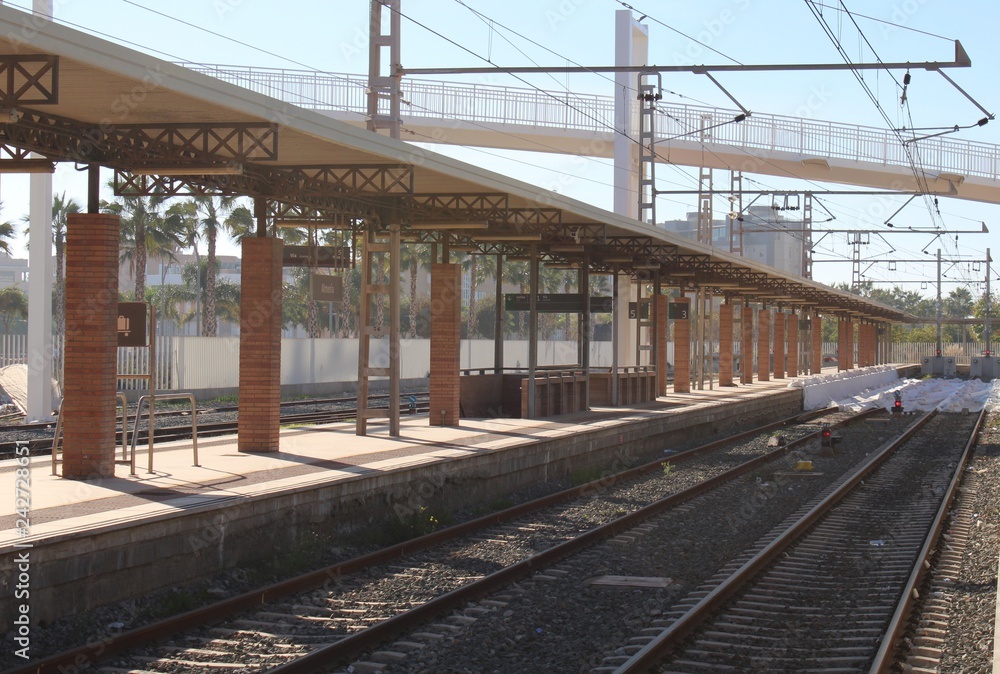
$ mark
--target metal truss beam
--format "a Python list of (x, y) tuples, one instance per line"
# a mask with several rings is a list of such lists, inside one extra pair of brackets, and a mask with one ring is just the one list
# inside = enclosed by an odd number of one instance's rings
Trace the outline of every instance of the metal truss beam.
[[(375, 197), (365, 198), (353, 197), (340, 192), (327, 195), (302, 195), (298, 192), (277, 190), (262, 176), (252, 173), (234, 176), (181, 176), (139, 175), (116, 170), (113, 179), (114, 194), (118, 195), (171, 197), (184, 196), (252, 195), (283, 204), (285, 208), (296, 208), (304, 211), (324, 213), (324, 217), (336, 215), (351, 217), (367, 217), (376, 209), (385, 205)], [(290, 213), (289, 217), (299, 217)]]
[(82, 163), (98, 163), (118, 168), (133, 168), (143, 166), (180, 166), (194, 164), (273, 160), (277, 158), (277, 125), (264, 124), (233, 123), (156, 125), (87, 125), (59, 116), (33, 110), (17, 109), (20, 116), (18, 122), (0, 125), (0, 142), (43, 154), (54, 160)]
[(442, 222), (492, 220), (501, 220), (508, 209), (508, 195), (504, 193), (424, 193), (412, 195), (404, 210), (409, 215), (411, 222), (427, 222), (426, 218), (438, 220)]
[(59, 57), (52, 55), (0, 55), (0, 106), (11, 108), (20, 105), (58, 104), (58, 91)]
[(297, 166), (278, 169), (292, 180), (300, 180), (304, 186), (322, 185), (326, 188), (354, 194), (379, 195), (413, 195), (414, 173), (412, 165), (318, 165), (316, 166)]
[(183, 124), (151, 125), (116, 125), (109, 127), (105, 137), (117, 145), (133, 149), (146, 156), (151, 148), (157, 148), (157, 155), (150, 161), (156, 166), (163, 166), (175, 162), (180, 166), (190, 162), (204, 160), (265, 161), (278, 159), (278, 136), (277, 125), (264, 123), (210, 123), (200, 124)]
[(510, 208), (505, 211), (503, 222), (518, 227), (522, 226), (545, 225), (561, 225), (562, 210), (555, 208)]

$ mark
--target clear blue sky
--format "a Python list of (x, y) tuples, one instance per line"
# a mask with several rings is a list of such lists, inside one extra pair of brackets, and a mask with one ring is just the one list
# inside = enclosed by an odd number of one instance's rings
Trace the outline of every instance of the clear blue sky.
[[(55, 0), (57, 20), (169, 60), (320, 70), (364, 74), (367, 70), (368, 0), (176, 0), (166, 3), (149, 0)], [(483, 66), (486, 57), (502, 65), (613, 65), (614, 12), (624, 7), (615, 0), (402, 0), (404, 67)], [(638, 15), (647, 14), (652, 64), (840, 62), (841, 58), (804, 0), (633, 0)], [(896, 25), (855, 16), (867, 43), (848, 16), (835, 10), (838, 0), (828, 0), (821, 12), (853, 61), (874, 61), (872, 48), (883, 61), (951, 61), (954, 39), (960, 39), (973, 60), (973, 68), (948, 71), (988, 111), (1000, 112), (995, 82), (1000, 65), (995, 27), (1000, 23), (1000, 3), (968, 0), (959, 4), (928, 0), (844, 0), (849, 9)], [(726, 87), (751, 111), (885, 127), (885, 122), (852, 75), (813, 73), (726, 74), (721, 78)], [(611, 171), (607, 161), (541, 154), (433, 146), (437, 150), (611, 209)], [(946, 126), (972, 124), (984, 115), (936, 74), (915, 70), (908, 94), (912, 123), (900, 106), (898, 90), (889, 75), (870, 73), (865, 77), (895, 126)], [(982, 258), (987, 247), (1000, 259), (1000, 210), (997, 206), (942, 199), (939, 207), (947, 229), (976, 229), (983, 220), (997, 235), (948, 237), (947, 246), (927, 235), (890, 237), (895, 253), (876, 239), (861, 252), (864, 257), (923, 258), (922, 247), (942, 247), (945, 257)], [(837, 219), (829, 226), (875, 228), (903, 202), (899, 197), (830, 197), (822, 200)], [(670, 99), (732, 108), (727, 98), (703, 77), (673, 74), (663, 80)], [(550, 90), (611, 94), (610, 81), (597, 75), (532, 76), (531, 84)], [(0, 187), (4, 219), (17, 220), (26, 211), (25, 180), (5, 176)], [(871, 277), (912, 281), (933, 272), (932, 266), (902, 265), (893, 273), (884, 265), (872, 268)], [(57, 171), (54, 189), (84, 201), (85, 186), (70, 168)], [(696, 206), (693, 198), (663, 198), (658, 203), (659, 219), (681, 217)], [(917, 199), (894, 222), (915, 227), (934, 226), (927, 208)], [(850, 250), (843, 235), (826, 237), (815, 258), (850, 259)], [(850, 263), (817, 264), (813, 275), (823, 282), (850, 281)], [(657, 171), (663, 189), (695, 188), (690, 172), (670, 168)], [(999, 121), (959, 133), (957, 137), (1000, 144)], [(755, 175), (760, 189), (816, 189), (814, 184)], [(950, 278), (983, 278), (965, 263), (952, 271)], [(476, 81), (525, 86), (507, 76), (475, 76)], [(30, 0), (4, 3), (30, 9)]]

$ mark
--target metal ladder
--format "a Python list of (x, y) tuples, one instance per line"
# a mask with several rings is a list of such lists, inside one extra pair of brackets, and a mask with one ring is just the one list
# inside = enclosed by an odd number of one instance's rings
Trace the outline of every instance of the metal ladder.
[[(364, 241), (359, 318), (359, 355), (356, 435), (366, 436), (368, 419), (388, 418), (390, 436), (399, 436), (400, 432), (400, 290), (399, 286), (400, 270), (400, 228), (398, 224), (390, 225), (387, 231), (378, 229), (375, 223), (369, 221), (364, 224)], [(372, 303), (380, 297), (388, 299), (388, 352), (385, 362), (373, 365), (371, 357), (371, 340), (385, 337), (385, 326), (373, 322)], [(389, 407), (373, 409), (368, 406), (369, 383), (372, 377), (389, 378)], [(384, 277), (385, 258), (388, 258), (388, 279)]]

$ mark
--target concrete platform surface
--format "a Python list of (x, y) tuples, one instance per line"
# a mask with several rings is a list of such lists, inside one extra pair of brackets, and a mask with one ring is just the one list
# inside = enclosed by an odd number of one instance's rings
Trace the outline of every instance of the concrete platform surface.
[[(462, 420), (459, 427), (429, 427), (427, 415), (401, 416), (401, 436), (389, 437), (387, 424), (369, 423), (369, 436), (357, 437), (353, 422), (280, 430), (280, 452), (265, 454), (238, 453), (235, 435), (199, 441), (199, 466), (194, 466), (191, 441), (160, 442), (154, 449), (154, 473), (147, 473), (147, 446), (137, 447), (136, 475), (130, 475), (130, 463), (122, 461), (119, 447), (115, 478), (75, 481), (51, 475), (49, 456), (30, 458), (30, 540), (84, 531), (252, 495), (342, 479), (471, 455), (631, 422), (696, 405), (720, 405), (788, 387), (789, 379), (668, 395), (641, 406), (593, 409), (587, 412), (535, 420), (506, 418)], [(0, 461), (0, 503), (15, 503), (15, 461)], [(0, 515), (0, 547), (25, 541), (16, 528), (17, 516), (10, 510)]]

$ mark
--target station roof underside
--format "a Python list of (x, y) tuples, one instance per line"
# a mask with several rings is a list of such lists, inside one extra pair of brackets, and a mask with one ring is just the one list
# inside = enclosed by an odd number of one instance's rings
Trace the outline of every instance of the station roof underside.
[(37, 19), (16, 9), (0, 6), (0, 28), (8, 43), (0, 52), (4, 103), (0, 113), (0, 170), (16, 171), (15, 164), (31, 167), (30, 151), (47, 159), (115, 168), (115, 187), (118, 194), (199, 195), (244, 195), (267, 200), (270, 219), (319, 226), (362, 220), (401, 225), (405, 240), (435, 243), (447, 236), (449, 244), (484, 254), (528, 255), (534, 246), (544, 263), (588, 263), (592, 273), (659, 273), (663, 284), (689, 290), (700, 286), (719, 294), (774, 306), (816, 309), (825, 314), (874, 321), (913, 322), (908, 314), (862, 297), (784, 273), (551, 191), (296, 107), (72, 29)]

